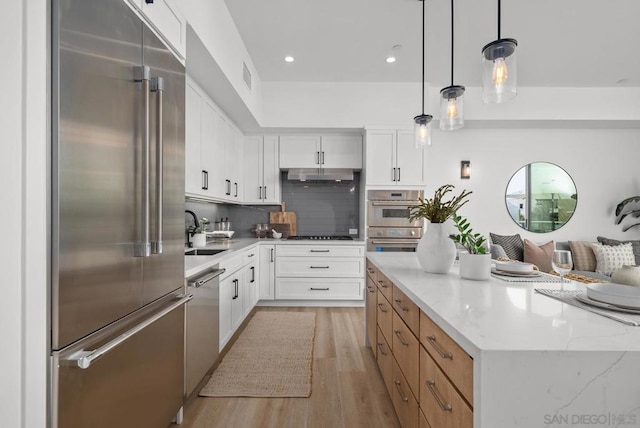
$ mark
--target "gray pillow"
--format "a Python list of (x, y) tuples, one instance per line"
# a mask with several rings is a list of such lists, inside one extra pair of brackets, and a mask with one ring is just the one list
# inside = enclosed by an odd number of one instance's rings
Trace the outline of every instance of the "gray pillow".
[(522, 240), (519, 234), (508, 236), (498, 235), (490, 232), (490, 238), (492, 243), (499, 245), (503, 248), (507, 256), (511, 259), (520, 261), (524, 261), (524, 245)]
[(640, 265), (640, 240), (631, 240), (621, 241), (598, 236), (597, 241), (604, 245), (613, 246), (617, 246), (622, 244), (631, 243), (636, 265)]
[(503, 248), (499, 245), (495, 244), (491, 244), (490, 247), (491, 259), (496, 259), (500, 257), (508, 257), (506, 253)]

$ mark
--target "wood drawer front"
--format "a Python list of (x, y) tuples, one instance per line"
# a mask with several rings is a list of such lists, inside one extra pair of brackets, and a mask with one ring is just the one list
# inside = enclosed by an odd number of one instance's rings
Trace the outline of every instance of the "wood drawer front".
[(472, 428), (473, 424), (473, 411), (454, 387), (434, 361), (432, 357), (421, 347), (420, 352), (420, 406), (431, 426), (441, 428)]
[(392, 383), (392, 389), (390, 393), (394, 407), (402, 428), (418, 428), (419, 422), (418, 418), (419, 409), (418, 402), (410, 390), (406, 380), (401, 371), (397, 362), (393, 358)]
[(367, 276), (365, 294), (366, 310), (366, 329), (368, 341), (375, 356), (377, 352), (376, 342), (377, 330), (377, 288), (372, 280)]
[(377, 352), (376, 357), (377, 363), (383, 378), (385, 385), (390, 397), (393, 391), (392, 373), (393, 367), (393, 359), (394, 359), (391, 348), (379, 328), (377, 330), (377, 339), (376, 344)]
[(344, 258), (322, 258), (310, 259), (294, 257), (279, 257), (276, 263), (276, 276), (283, 277), (316, 277), (320, 278), (339, 277), (359, 277), (364, 278), (363, 269), (364, 259)]
[(398, 313), (416, 337), (419, 337), (420, 319), (420, 310), (415, 303), (408, 298), (395, 284), (393, 287), (393, 298), (392, 302), (394, 308)]
[(393, 284), (382, 272), (378, 270), (377, 273), (377, 279), (376, 281), (379, 289), (385, 296), (389, 302), (392, 302)]
[(428, 422), (422, 410), (420, 410), (419, 413), (419, 428), (432, 428)]
[(420, 341), (428, 352), (460, 391), (467, 401), (473, 406), (473, 359), (452, 339), (425, 314), (421, 311), (420, 318)]
[(276, 254), (280, 257), (364, 257), (364, 246), (352, 246), (342, 245), (338, 246), (322, 245), (276, 245)]
[(377, 279), (378, 271), (374, 264), (373, 263), (367, 259), (366, 264), (367, 275), (373, 280), (371, 281), (377, 282)]
[(377, 322), (378, 326), (382, 332), (387, 342), (391, 343), (393, 334), (392, 324), (393, 314), (393, 309), (391, 305), (383, 294), (378, 289), (377, 298)]
[(393, 328), (392, 351), (397, 362), (408, 383), (409, 387), (416, 397), (419, 393), (419, 351), (420, 345), (418, 340), (411, 332), (396, 312), (393, 310)]
[(324, 279), (312, 278), (276, 278), (275, 299), (303, 300), (362, 300), (362, 292), (364, 288), (364, 279), (358, 278), (348, 279), (328, 278)]

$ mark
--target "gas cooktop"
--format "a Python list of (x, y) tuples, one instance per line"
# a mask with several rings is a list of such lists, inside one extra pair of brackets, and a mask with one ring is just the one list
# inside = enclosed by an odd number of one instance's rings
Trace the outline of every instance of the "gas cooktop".
[(353, 240), (353, 237), (346, 235), (317, 235), (305, 236), (299, 235), (301, 236), (290, 236), (286, 239), (291, 240)]

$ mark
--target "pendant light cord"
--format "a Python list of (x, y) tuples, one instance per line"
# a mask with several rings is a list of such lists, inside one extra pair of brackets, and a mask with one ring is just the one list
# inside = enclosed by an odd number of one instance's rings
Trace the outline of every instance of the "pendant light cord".
[(497, 24), (498, 32), (498, 36), (497, 40), (500, 40), (501, 38), (501, 0), (498, 0), (498, 26)]
[(454, 0), (451, 0), (451, 86), (453, 86), (454, 78)]
[(422, 114), (424, 117), (424, 95), (425, 73), (425, 4), (426, 0), (422, 0), (423, 5), (422, 10)]

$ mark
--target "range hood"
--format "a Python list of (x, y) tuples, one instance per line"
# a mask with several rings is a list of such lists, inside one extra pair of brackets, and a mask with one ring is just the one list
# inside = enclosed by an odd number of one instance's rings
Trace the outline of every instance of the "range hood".
[(295, 169), (289, 169), (287, 179), (293, 181), (305, 181), (309, 180), (320, 181), (354, 181), (354, 172), (350, 169), (345, 169), (329, 168), (325, 169), (311, 168), (297, 168)]

